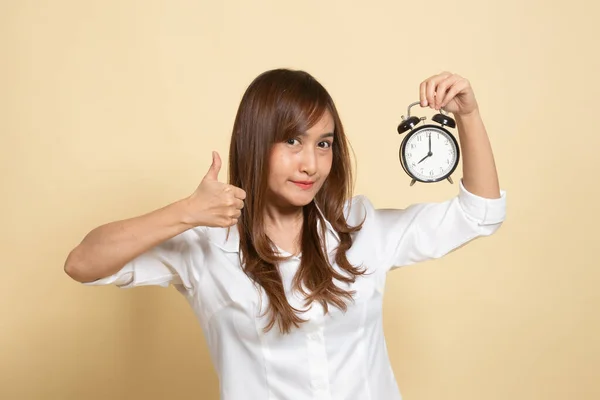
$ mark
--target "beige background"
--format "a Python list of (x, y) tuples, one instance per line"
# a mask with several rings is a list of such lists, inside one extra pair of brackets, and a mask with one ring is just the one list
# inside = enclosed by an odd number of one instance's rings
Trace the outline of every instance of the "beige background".
[[(378, 207), (403, 207), (415, 202), (444, 200), (456, 194), (458, 186), (445, 183), (411, 186), (396, 157), (401, 140), (395, 129), (410, 102), (418, 100), (418, 85), (424, 78), (447, 69), (471, 80), (493, 144), (502, 188), (508, 192), (508, 218), (497, 235), (476, 241), (447, 257), (398, 270), (389, 275), (385, 300), (385, 328), (392, 365), (405, 400), (600, 399), (600, 353), (598, 231), (600, 125), (598, 121), (598, 6), (584, 0), (564, 2), (508, 0), (489, 4), (479, 0), (410, 2), (283, 1), (49, 1), (1, 0), (0, 5), (0, 136), (2, 281), (0, 291), (0, 399), (218, 399), (218, 383), (201, 330), (187, 304), (174, 289), (142, 288), (131, 290), (83, 287), (62, 273), (65, 256), (90, 229), (102, 223), (144, 213), (191, 194), (207, 170), (213, 148), (226, 160), (230, 133), (240, 96), (253, 78), (266, 69), (288, 67), (308, 70), (327, 87), (337, 104), (357, 157), (357, 193), (367, 194)], [(430, 117), (434, 113), (414, 108), (418, 114)]]

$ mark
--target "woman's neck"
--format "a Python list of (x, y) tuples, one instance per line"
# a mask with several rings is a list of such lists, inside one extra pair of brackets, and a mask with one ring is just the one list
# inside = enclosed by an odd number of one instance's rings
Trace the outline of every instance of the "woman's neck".
[(302, 228), (303, 220), (303, 207), (293, 207), (283, 208), (272, 205), (267, 205), (265, 212), (265, 219), (264, 221), (267, 231), (281, 232), (286, 231), (295, 232)]

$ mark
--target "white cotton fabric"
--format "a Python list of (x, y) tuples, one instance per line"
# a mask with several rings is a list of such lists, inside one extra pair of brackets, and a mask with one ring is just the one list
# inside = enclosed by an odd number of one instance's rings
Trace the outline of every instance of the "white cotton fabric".
[[(363, 265), (370, 274), (360, 277), (350, 286), (334, 281), (339, 287), (356, 290), (354, 303), (349, 303), (345, 313), (331, 305), (326, 316), (320, 304), (315, 304), (300, 317), (309, 320), (290, 334), (281, 334), (276, 326), (267, 333), (262, 332), (269, 316), (258, 317), (269, 303), (264, 293), (260, 310), (259, 292), (243, 271), (239, 259), (239, 238), (237, 229), (231, 229), (226, 241), (227, 228), (196, 227), (171, 238), (128, 263), (118, 273), (85, 285), (114, 285), (124, 288), (146, 285), (174, 286), (185, 296), (201, 324), (220, 383), (220, 399), (225, 400), (342, 400), (402, 400), (388, 357), (382, 323), (382, 304), (387, 272), (393, 269), (440, 257), (478, 237), (491, 235), (501, 226), (506, 214), (506, 194), (503, 190), (499, 199), (482, 198), (467, 191), (460, 180), (458, 195), (444, 202), (415, 204), (403, 209), (375, 209), (366, 196), (355, 196), (345, 206), (348, 223), (356, 226), (366, 217), (362, 230), (353, 235), (353, 247), (346, 253), (351, 265)], [(305, 309), (302, 295), (291, 291), (291, 282), (299, 266), (301, 255), (293, 257), (279, 265), (288, 300), (294, 308)], [(334, 259), (338, 236), (326, 220), (326, 251), (333, 266), (337, 269)]]

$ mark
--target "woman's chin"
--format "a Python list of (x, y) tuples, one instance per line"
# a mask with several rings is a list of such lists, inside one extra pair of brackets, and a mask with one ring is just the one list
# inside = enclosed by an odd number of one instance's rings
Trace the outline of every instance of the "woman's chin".
[(308, 205), (314, 198), (313, 193), (307, 192), (302, 193), (288, 194), (280, 199), (283, 204), (287, 203), (291, 206), (298, 207), (302, 207)]
[(288, 207), (302, 207), (311, 203), (314, 199), (315, 195), (317, 192), (317, 188), (301, 189), (294, 186), (292, 187), (287, 187), (282, 190), (275, 192), (272, 191), (268, 193), (267, 197), (273, 200), (273, 204), (279, 207), (285, 208)]
[(309, 204), (310, 204), (312, 200), (313, 202), (314, 196), (310, 195), (306, 195), (302, 196), (296, 196), (292, 198), (288, 199), (289, 204), (294, 206), (301, 207), (305, 206)]

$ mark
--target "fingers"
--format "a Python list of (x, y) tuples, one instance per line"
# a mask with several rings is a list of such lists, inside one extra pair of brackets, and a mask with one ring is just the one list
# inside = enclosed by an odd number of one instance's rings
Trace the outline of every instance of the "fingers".
[(448, 72), (443, 72), (439, 74), (432, 76), (424, 81), (420, 85), (420, 102), (423, 107), (429, 106), (433, 108), (437, 108), (435, 103), (439, 103), (439, 98), (444, 96), (446, 92), (442, 92), (437, 88), (440, 83), (453, 76), (454, 75)]
[[(228, 197), (230, 198), (226, 201), (227, 208), (228, 207), (237, 211), (240, 210), (244, 208), (244, 203), (243, 198), (245, 198), (245, 192), (241, 189), (237, 188), (233, 186), (229, 186), (226, 190), (227, 191), (232, 191), (231, 193), (232, 197)], [(244, 196), (242, 197), (238, 197), (239, 192), (240, 193)]]
[(238, 218), (230, 218), (229, 225), (228, 223), (226, 227), (229, 226), (233, 226), (237, 225), (238, 221)]
[(452, 100), (457, 94), (467, 87), (468, 83), (467, 81), (458, 77), (452, 84), (448, 91), (447, 92), (445, 97), (441, 102), (439, 107), (442, 108), (446, 106), (448, 102)]
[(234, 197), (235, 198), (243, 200), (246, 198), (246, 192), (242, 189), (233, 185), (228, 184), (224, 184), (224, 192), (229, 193), (231, 193)]
[(225, 224), (227, 226), (232, 226), (237, 224), (239, 219), (241, 215), (241, 210), (236, 210), (230, 214)]
[(204, 179), (207, 179), (216, 181), (218, 180), (218, 176), (221, 166), (221, 160), (219, 155), (216, 151), (212, 151), (212, 163)]
[(234, 188), (234, 195), (237, 199), (244, 200), (246, 197), (246, 193), (243, 189), (235, 187)]
[(450, 100), (455, 95), (450, 95), (449, 90), (459, 81), (460, 77), (457, 75), (451, 75), (443, 80), (437, 85), (436, 92), (436, 96), (434, 106), (435, 110), (441, 108), (443, 103), (444, 105), (448, 102), (445, 100)]
[(243, 209), (244, 205), (244, 203), (243, 201), (239, 199), (235, 199), (234, 205), (236, 209), (240, 209), (239, 210)]
[(233, 210), (230, 209), (229, 213), (229, 217), (231, 220), (231, 225), (233, 225), (237, 224), (238, 220), (241, 216), (242, 212), (243, 207), (244, 208), (244, 201), (238, 198), (235, 198), (232, 205), (233, 209)]
[(426, 107), (428, 106), (426, 90), (426, 81), (423, 81), (420, 85), (420, 102), (422, 107)]

